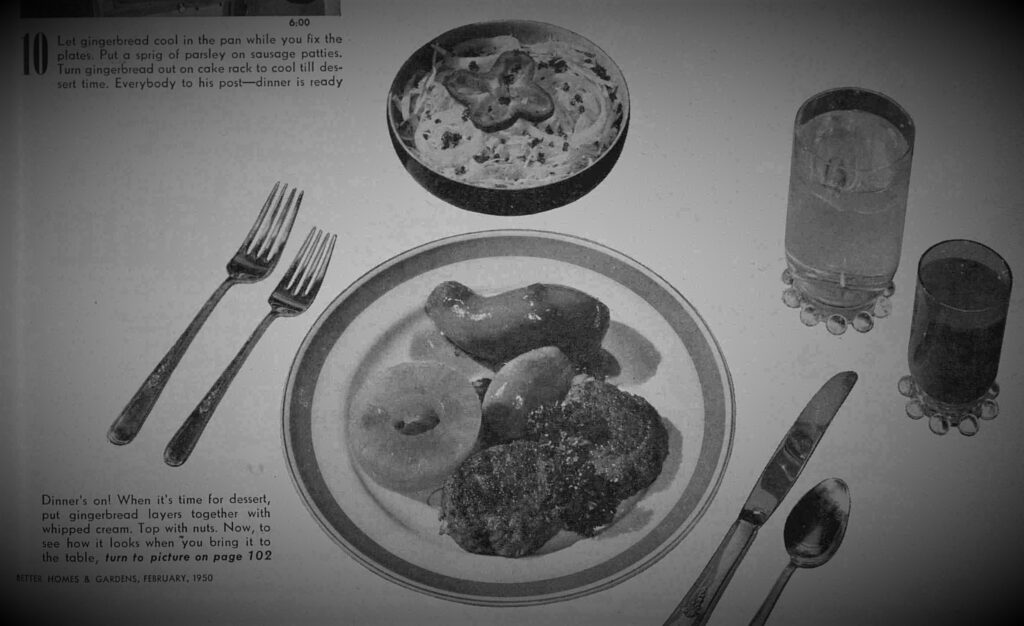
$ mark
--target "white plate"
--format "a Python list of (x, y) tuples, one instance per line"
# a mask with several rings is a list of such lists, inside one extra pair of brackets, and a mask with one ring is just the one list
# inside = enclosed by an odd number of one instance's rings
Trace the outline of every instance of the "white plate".
[[(633, 576), (661, 558), (690, 532), (717, 490), (730, 453), (734, 426), (734, 401), (730, 375), (717, 343), (696, 310), (670, 285), (638, 262), (596, 243), (560, 234), (522, 230), (503, 230), (465, 234), (432, 242), (401, 254), (373, 269), (336, 297), (312, 327), (297, 353), (285, 390), (283, 423), (286, 452), (295, 484), (317, 521), (337, 543), (372, 571), (399, 584), (441, 598), (473, 604), (522, 605), (558, 601), (600, 591)], [(670, 452), (659, 477), (609, 529), (587, 540), (563, 532), (536, 554), (516, 559), (470, 554), (439, 532), (438, 511), (429, 504), (382, 489), (354, 467), (344, 439), (348, 406), (364, 378), (400, 362), (421, 359), (441, 360), (475, 377), (488, 371), (443, 345), (422, 307), (434, 286), (446, 280), (458, 281), (487, 296), (537, 282), (561, 284), (583, 290), (608, 305), (612, 321), (602, 347), (618, 361), (621, 371), (607, 380), (646, 399), (662, 414), (670, 435)]]

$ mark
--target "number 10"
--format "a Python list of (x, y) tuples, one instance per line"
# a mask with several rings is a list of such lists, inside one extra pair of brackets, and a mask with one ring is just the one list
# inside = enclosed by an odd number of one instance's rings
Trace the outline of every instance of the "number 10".
[(48, 57), (48, 43), (45, 35), (41, 33), (37, 33), (32, 37), (28, 34), (23, 35), (23, 73), (28, 76), (33, 70), (37, 74), (43, 74), (47, 71)]

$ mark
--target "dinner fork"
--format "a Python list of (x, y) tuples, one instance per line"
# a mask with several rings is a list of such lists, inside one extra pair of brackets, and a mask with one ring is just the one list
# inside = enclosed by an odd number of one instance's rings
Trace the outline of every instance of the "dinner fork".
[(268, 299), (270, 310), (260, 322), (237, 354), (173, 437), (165, 449), (164, 460), (169, 466), (179, 466), (187, 460), (227, 389), (254, 347), (274, 318), (295, 316), (307, 310), (314, 300), (320, 288), (333, 252), (336, 236), (326, 234), (314, 226), (310, 231), (291, 265)]
[(239, 248), (227, 263), (227, 277), (215, 290), (180, 336), (153, 370), (109, 428), (107, 436), (111, 444), (122, 445), (131, 442), (139, 432), (181, 358), (215, 307), (231, 286), (259, 281), (271, 273), (276, 266), (302, 201), (303, 192), (292, 188), (285, 201), (288, 185), (277, 182), (273, 187), (258, 216)]

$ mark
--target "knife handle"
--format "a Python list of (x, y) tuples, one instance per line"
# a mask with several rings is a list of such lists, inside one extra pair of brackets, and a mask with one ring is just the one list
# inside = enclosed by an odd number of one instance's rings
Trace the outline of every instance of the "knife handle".
[(759, 526), (740, 517), (733, 523), (716, 551), (698, 578), (666, 621), (665, 626), (685, 626), (705, 624), (741, 560), (747, 552), (757, 533)]

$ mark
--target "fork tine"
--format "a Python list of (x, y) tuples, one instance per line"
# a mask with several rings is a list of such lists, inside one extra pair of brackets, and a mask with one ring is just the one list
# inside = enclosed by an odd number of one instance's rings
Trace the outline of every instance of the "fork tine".
[(287, 184), (282, 189), (274, 206), (273, 211), (269, 217), (263, 221), (256, 239), (252, 244), (249, 252), (253, 254), (256, 258), (262, 257), (266, 250), (267, 241), (274, 224), (281, 212), (282, 204), (286, 196), (288, 197), (288, 205), (290, 205), (295, 193), (295, 189), (287, 190)]
[[(282, 251), (289, 236), (305, 192), (300, 190), (295, 196), (296, 190), (293, 188), (287, 204), (278, 219), (273, 222), (272, 228), (267, 238), (267, 247), (265, 251), (260, 250), (260, 256), (266, 255), (267, 260), (275, 259)], [(292, 201), (294, 197), (294, 206)]]
[(311, 298), (315, 296), (322, 282), (332, 255), (337, 235), (330, 235), (313, 226), (294, 261), (279, 284), (278, 289), (285, 291), (297, 298)]
[[(268, 255), (269, 251), (269, 243), (273, 242), (275, 223), (284, 215), (289, 211), (296, 192), (293, 187), (286, 195), (287, 185), (282, 190), (271, 214), (262, 224), (256, 240), (252, 245), (249, 251), (255, 258), (262, 258)], [(287, 194), (288, 199), (282, 212), (282, 205)]]
[[(265, 218), (281, 185), (280, 181), (276, 181), (257, 218), (253, 224), (240, 247), (240, 251), (244, 252), (248, 251), (256, 236), (265, 222)], [(283, 186), (287, 189), (287, 183)], [(278, 200), (278, 205), (280, 204), (280, 200)], [(282, 197), (284, 192), (282, 190)]]
[(304, 294), (311, 298), (316, 295), (322, 283), (332, 256), (336, 238), (336, 235), (331, 235), (324, 238), (323, 244), (319, 249), (317, 255), (316, 260), (313, 266), (315, 268), (310, 274), (310, 279), (303, 291)]
[(309, 284), (322, 255), (324, 246), (327, 238), (322, 231), (317, 233), (317, 236), (307, 256), (302, 265), (301, 270), (290, 290), (295, 296), (300, 296), (306, 293)]
[(314, 226), (309, 232), (291, 264), (280, 281), (279, 288), (287, 288), (292, 284), (295, 274), (314, 240), (314, 236), (318, 236), (319, 229)]

